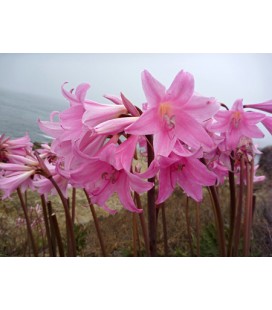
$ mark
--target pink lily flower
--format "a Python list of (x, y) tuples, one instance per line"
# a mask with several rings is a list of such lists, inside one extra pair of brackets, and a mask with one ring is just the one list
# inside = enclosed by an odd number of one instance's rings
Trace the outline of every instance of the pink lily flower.
[(147, 70), (142, 73), (142, 82), (147, 101), (148, 107), (135, 123), (127, 127), (125, 131), (130, 134), (141, 135), (154, 134), (154, 150), (156, 155), (168, 156), (171, 152), (177, 140), (179, 140), (191, 147), (197, 149), (202, 146), (205, 149), (209, 149), (213, 146), (213, 142), (203, 126), (202, 122), (212, 117), (215, 112), (220, 108), (219, 104), (212, 98), (207, 98), (194, 95), (194, 80), (192, 75), (183, 71), (178, 73), (168, 90), (159, 82), (155, 79), (152, 76)]
[(272, 100), (268, 100), (270, 101), (262, 102), (264, 103), (250, 104), (244, 105), (245, 108), (251, 108), (260, 110), (265, 112), (272, 113)]
[(106, 121), (99, 124), (93, 128), (93, 132), (99, 134), (109, 134), (111, 135), (123, 132), (126, 127), (138, 120), (139, 117), (120, 117), (122, 118), (117, 118)]
[(20, 138), (14, 139), (11, 140), (9, 137), (5, 137), (5, 134), (1, 134), (3, 135), (0, 135), (0, 162), (8, 162), (7, 155), (10, 154), (25, 156), (29, 150), (30, 152), (32, 148), (32, 144), (28, 135), (25, 136)]
[(210, 186), (215, 184), (216, 180), (216, 175), (212, 172), (208, 170), (206, 166), (193, 156), (189, 157), (181, 157), (173, 153), (171, 153), (169, 157), (160, 156), (154, 160), (146, 172), (141, 174), (142, 177), (147, 178), (154, 176), (158, 173), (159, 185), (159, 190), (156, 203), (159, 204), (167, 200), (173, 192), (177, 184), (183, 189), (187, 196), (188, 196), (199, 202), (201, 201), (203, 197), (202, 192), (203, 186)]
[(262, 123), (265, 127), (270, 133), (271, 135), (272, 133), (272, 117), (267, 117), (269, 116), (265, 117), (262, 121)]
[(244, 111), (243, 107), (242, 98), (235, 101), (230, 111), (218, 111), (213, 118), (217, 121), (211, 126), (211, 130), (221, 133), (226, 133), (226, 144), (228, 149), (233, 150), (238, 146), (239, 142), (242, 137), (253, 138), (261, 138), (265, 136), (260, 129), (255, 125), (264, 119), (265, 115), (261, 113), (252, 112), (248, 112)]
[[(21, 186), (23, 191), (28, 187), (33, 188), (31, 176), (32, 177), (36, 172), (37, 167), (39, 162), (35, 162), (35, 165), (32, 164), (32, 160), (23, 157), (18, 155), (8, 155), (13, 157), (13, 159), (17, 157), (17, 163), (0, 163), (0, 171), (2, 171), (0, 177), (0, 189), (4, 191), (3, 199), (9, 197), (17, 188)], [(30, 165), (25, 165), (27, 164), (31, 163)], [(21, 162), (18, 160), (21, 159)]]
[(138, 137), (131, 137), (119, 146), (111, 142), (104, 146), (96, 157), (86, 160), (78, 169), (71, 172), (71, 179), (75, 186), (81, 187), (85, 187), (93, 203), (97, 204), (104, 208), (105, 210), (110, 211), (106, 203), (109, 198), (116, 192), (124, 208), (132, 212), (140, 213), (141, 212), (135, 205), (131, 195), (131, 191), (135, 191), (140, 194), (150, 190), (153, 186), (153, 184), (145, 181), (138, 176), (130, 172), (131, 163), (133, 158)]

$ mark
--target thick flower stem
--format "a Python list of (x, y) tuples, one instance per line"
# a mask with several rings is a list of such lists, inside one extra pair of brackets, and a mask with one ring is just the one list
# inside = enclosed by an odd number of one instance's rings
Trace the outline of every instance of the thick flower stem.
[(167, 226), (165, 211), (165, 205), (163, 202), (160, 206), (162, 214), (163, 233), (164, 245), (164, 253), (166, 257), (167, 257), (169, 253), (168, 244)]
[(229, 179), (230, 199), (230, 226), (229, 231), (228, 250), (228, 256), (232, 256), (233, 245), (234, 225), (236, 214), (236, 190), (235, 186), (234, 169), (234, 161), (232, 157), (230, 157), (231, 169), (231, 171), (229, 171)]
[(51, 201), (48, 201), (47, 203), (48, 215), (50, 227), (51, 242), (52, 246), (52, 256), (55, 257), (57, 256), (57, 250), (56, 239), (56, 235), (54, 227), (54, 224), (52, 218), (53, 211)]
[(51, 214), (52, 220), (52, 225), (53, 223), (55, 233), (58, 246), (59, 251), (59, 255), (60, 257), (64, 257), (64, 250), (62, 241), (61, 236), (61, 235), (58, 223), (57, 218), (55, 213), (53, 213)]
[(138, 234), (137, 223), (136, 218), (136, 214), (134, 213), (132, 214), (133, 230), (133, 256), (136, 257), (137, 255), (137, 246)]
[(51, 240), (49, 224), (48, 220), (48, 216), (46, 207), (46, 203), (45, 196), (43, 195), (41, 195), (42, 208), (43, 212), (43, 216), (44, 222), (46, 233), (47, 240), (49, 252), (49, 254), (52, 258), (53, 255), (52, 244)]
[(215, 215), (217, 226), (219, 243), (220, 251), (220, 255), (222, 256), (226, 256), (225, 240), (224, 229), (224, 225), (223, 218), (219, 201), (217, 192), (214, 186), (210, 186), (209, 188), (210, 190), (214, 206)]
[(100, 243), (101, 251), (103, 256), (106, 256), (106, 253), (104, 243), (101, 232), (98, 219), (97, 220), (97, 216), (94, 207), (86, 190), (84, 188), (84, 192), (90, 208), (93, 218), (97, 234)]
[(75, 216), (76, 200), (76, 188), (73, 187), (72, 190), (72, 222), (74, 225), (75, 221)]
[[(149, 242), (147, 230), (146, 223), (145, 221), (143, 212), (141, 213), (139, 213), (140, 221), (142, 229), (145, 246), (146, 254), (148, 256), (150, 256), (150, 253)], [(142, 207), (140, 197), (138, 193), (136, 192), (134, 192), (134, 198), (136, 202), (137, 207), (138, 209), (142, 209)]]
[(49, 179), (52, 183), (56, 189), (59, 195), (63, 205), (65, 213), (66, 221), (66, 226), (68, 234), (67, 233), (68, 251), (68, 255), (71, 256), (76, 256), (76, 245), (75, 240), (73, 227), (72, 220), (70, 216), (70, 214), (67, 200), (64, 196), (59, 187), (52, 176), (50, 176)]
[(194, 255), (193, 246), (192, 242), (191, 225), (190, 221), (189, 208), (189, 198), (187, 195), (186, 199), (185, 212), (186, 222), (188, 238), (189, 242), (190, 251), (192, 258)]
[(243, 156), (242, 158), (241, 156), (240, 165), (240, 179), (239, 192), (239, 196), (237, 208), (237, 212), (234, 225), (234, 242), (232, 255), (235, 256), (239, 255), (238, 254), (238, 251), (240, 236), (241, 225), (242, 217), (243, 204), (244, 190), (244, 169), (245, 169), (244, 165), (245, 165)]
[(34, 238), (32, 231), (31, 224), (29, 219), (26, 205), (24, 201), (22, 193), (20, 188), (18, 186), (17, 191), (17, 193), (23, 210), (26, 222), (28, 232), (32, 247), (34, 256), (38, 257), (38, 253), (37, 248), (35, 243)]
[(246, 170), (247, 188), (246, 203), (245, 207), (244, 224), (244, 240), (243, 255), (245, 256), (249, 256), (250, 254), (250, 236), (252, 221), (252, 214), (253, 194), (253, 180), (254, 166), (253, 159), (251, 163), (246, 162)]
[[(157, 256), (157, 243), (156, 230), (157, 232), (156, 223), (156, 214), (155, 193), (155, 186), (154, 186), (148, 191), (147, 195), (148, 205), (148, 219), (149, 239), (150, 253), (152, 257)], [(152, 162), (154, 158), (153, 141), (153, 136), (151, 135), (147, 135), (146, 138), (147, 138), (147, 142), (148, 166), (149, 167)], [(154, 183), (155, 181), (155, 177), (153, 177), (148, 179), (149, 182)]]
[(197, 255), (199, 258), (200, 254), (200, 203), (197, 202), (196, 205), (196, 228), (197, 244)]

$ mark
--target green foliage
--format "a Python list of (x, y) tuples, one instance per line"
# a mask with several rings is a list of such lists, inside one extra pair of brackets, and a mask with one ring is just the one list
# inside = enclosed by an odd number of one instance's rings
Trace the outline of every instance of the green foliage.
[(207, 257), (214, 257), (219, 256), (218, 245), (217, 237), (217, 233), (214, 225), (212, 224), (208, 224), (203, 230), (201, 235), (200, 244), (200, 256)]
[(87, 228), (83, 225), (79, 224), (75, 224), (74, 226), (74, 230), (76, 245), (76, 249), (79, 254), (86, 246), (88, 233), (88, 232)]

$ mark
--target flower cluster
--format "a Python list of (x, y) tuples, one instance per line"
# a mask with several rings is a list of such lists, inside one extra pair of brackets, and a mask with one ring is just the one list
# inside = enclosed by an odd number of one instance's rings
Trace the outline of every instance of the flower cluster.
[[(119, 97), (110, 95), (105, 96), (111, 103), (106, 105), (85, 98), (91, 85), (85, 83), (81, 84), (74, 90), (66, 91), (66, 83), (62, 87), (62, 93), (69, 103), (69, 108), (62, 112), (52, 111), (49, 122), (38, 120), (39, 128), (53, 139), (51, 146), (44, 144), (41, 149), (34, 151), (28, 136), (18, 139), (12, 140), (2, 135), (0, 139), (0, 187), (4, 192), (4, 199), (19, 187), (23, 190), (29, 187), (36, 190), (41, 194), (47, 195), (55, 191), (50, 178), (54, 179), (66, 197), (68, 187), (81, 188), (85, 189), (92, 202), (102, 207), (108, 211), (114, 213), (108, 206), (107, 201), (116, 192), (124, 208), (133, 212), (142, 212), (134, 203), (133, 192), (140, 194), (147, 192), (155, 185), (150, 179), (155, 177), (158, 182), (157, 204), (163, 203), (170, 197), (176, 186), (180, 187), (186, 195), (197, 201), (202, 201), (202, 187), (222, 184), (230, 171), (238, 175), (240, 170), (240, 157), (245, 156), (250, 162), (258, 150), (253, 143), (252, 138), (262, 138), (265, 134), (256, 126), (261, 123), (272, 133), (272, 118), (263, 113), (244, 110), (248, 108), (272, 113), (272, 101), (256, 104), (243, 105), (242, 99), (236, 100), (230, 110), (213, 97), (203, 96), (195, 92), (194, 79), (190, 73), (183, 71), (178, 72), (168, 90), (146, 70), (142, 74), (142, 84), (146, 99), (141, 109), (132, 103), (121, 93)], [(143, 157), (153, 160), (148, 167)], [(151, 146), (149, 136), (153, 137)], [(231, 167), (231, 160), (235, 162)]]

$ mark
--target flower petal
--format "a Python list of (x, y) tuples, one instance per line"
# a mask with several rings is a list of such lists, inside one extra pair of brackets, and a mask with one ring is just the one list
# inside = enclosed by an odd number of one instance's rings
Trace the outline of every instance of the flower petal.
[(182, 71), (180, 71), (176, 76), (170, 87), (167, 91), (164, 100), (178, 103), (179, 107), (181, 105), (185, 105), (192, 96), (194, 91), (194, 80), (193, 76), (189, 73)]
[(209, 119), (220, 109), (220, 105), (216, 99), (214, 98), (199, 96), (193, 95), (186, 105), (182, 107), (183, 111), (185, 111), (192, 116), (198, 121), (200, 122), (205, 121)]
[(180, 115), (176, 115), (176, 123), (175, 125), (176, 135), (181, 141), (185, 143), (189, 146), (194, 148), (198, 148), (202, 146), (204, 151), (213, 147), (214, 145), (213, 141), (209, 135), (203, 127), (193, 118), (189, 115), (187, 113), (183, 112), (178, 114)]
[(160, 130), (161, 130), (160, 120), (158, 118), (157, 110), (155, 109), (149, 109), (140, 116), (136, 122), (129, 126), (125, 129), (125, 132), (129, 134), (142, 135), (154, 134)]
[(158, 105), (162, 100), (165, 95), (165, 87), (158, 81), (146, 70), (142, 72), (142, 84), (143, 88), (148, 104), (150, 108), (158, 106)]

